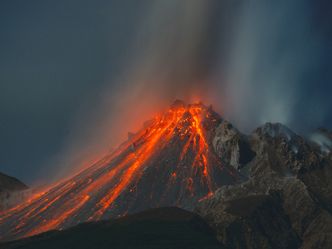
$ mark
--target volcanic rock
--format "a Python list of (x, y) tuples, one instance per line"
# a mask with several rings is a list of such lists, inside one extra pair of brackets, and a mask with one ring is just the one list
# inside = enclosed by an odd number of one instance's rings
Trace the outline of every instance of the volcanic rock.
[(320, 136), (308, 139), (299, 135), (280, 123), (268, 123), (258, 128), (249, 135), (243, 134), (209, 107), (199, 103), (187, 105), (181, 101), (176, 101), (166, 112), (145, 123), (142, 129), (129, 135), (129, 139), (118, 148), (108, 155), (70, 179), (59, 183), (45, 192), (40, 193), (28, 201), (0, 215), (0, 236), (3, 240), (18, 239), (53, 229), (64, 229), (86, 221), (96, 221), (125, 215), (156, 207), (175, 206), (195, 211), (204, 218), (214, 230), (217, 238), (221, 243), (220, 248), (237, 249), (257, 248), (282, 249), (286, 248), (317, 249), (332, 249), (332, 154), (329, 146), (330, 136), (329, 131), (320, 132)]
[[(0, 238), (7, 240), (32, 235), (52, 229), (63, 229), (85, 221), (93, 221), (117, 217), (156, 207), (175, 206), (193, 210), (198, 201), (212, 195), (215, 190), (224, 185), (230, 185), (242, 182), (246, 178), (236, 169), (243, 165), (239, 152), (243, 150), (240, 144), (243, 138), (240, 134), (238, 138), (227, 140), (222, 139), (223, 134), (219, 134), (221, 128), (223, 133), (231, 132), (231, 128), (223, 124), (225, 121), (210, 107), (197, 103), (187, 105), (181, 101), (175, 101), (167, 111), (158, 115), (150, 121), (145, 123), (144, 127), (136, 133), (129, 135), (129, 139), (117, 149), (91, 166), (68, 180), (59, 183), (48, 190), (33, 197), (27, 202), (5, 213), (0, 219)], [(230, 142), (234, 147), (227, 154), (223, 155), (224, 143)], [(214, 150), (214, 143), (220, 149), (218, 153)], [(218, 131), (218, 139), (215, 138)]]
[(223, 121), (216, 129), (215, 136), (213, 140), (213, 145), (216, 152), (224, 163), (228, 164), (232, 166), (238, 170), (251, 161), (255, 157), (255, 152), (251, 148), (249, 144), (248, 139), (243, 135), (227, 121)]
[(321, 248), (332, 248), (332, 233), (331, 198), (332, 184), (329, 180), (332, 172), (332, 162), (329, 156), (325, 155), (308, 141), (292, 132), (287, 128), (279, 124), (272, 124), (268, 123), (254, 131), (249, 137), (252, 147), (256, 154), (254, 160), (247, 165), (249, 174), (249, 180), (236, 186), (225, 186), (216, 191), (213, 197), (203, 200), (198, 206), (196, 211), (206, 219), (216, 230), (218, 238), (226, 247), (233, 248)]

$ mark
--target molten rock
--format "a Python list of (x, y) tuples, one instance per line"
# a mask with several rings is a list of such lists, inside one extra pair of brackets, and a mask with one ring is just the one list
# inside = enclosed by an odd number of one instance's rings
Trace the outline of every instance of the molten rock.
[[(46, 192), (38, 194), (27, 202), (3, 213), (0, 217), (0, 238), (5, 239), (11, 239), (28, 236), (54, 229), (63, 229), (85, 221), (92, 221), (116, 217), (150, 208), (168, 206), (177, 206), (192, 210), (197, 202), (212, 195), (215, 190), (221, 186), (237, 183), (244, 179), (236, 169), (253, 157), (253, 153), (247, 148), (242, 136), (238, 131), (234, 130), (216, 113), (212, 109), (201, 104), (185, 105), (182, 101), (177, 101), (164, 113), (156, 117), (135, 134), (130, 134), (129, 139), (111, 154), (101, 159), (93, 165), (70, 179), (58, 184)], [(246, 161), (241, 159), (241, 151), (247, 151)], [(225, 140), (226, 133), (231, 133)]]

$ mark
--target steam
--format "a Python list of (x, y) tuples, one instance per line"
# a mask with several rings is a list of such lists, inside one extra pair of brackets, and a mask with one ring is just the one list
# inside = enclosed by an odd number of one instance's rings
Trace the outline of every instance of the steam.
[(309, 4), (305, 1), (260, 1), (164, 0), (150, 2), (142, 16), (146, 16), (136, 29), (137, 33), (121, 73), (110, 78), (110, 84), (103, 92), (100, 105), (89, 112), (85, 109), (83, 115), (79, 115), (77, 129), (65, 151), (64, 156), (56, 162), (65, 166), (67, 172), (68, 168), (73, 169), (72, 165), (81, 165), (78, 158), (85, 158), (85, 163), (89, 164), (94, 158), (106, 153), (126, 138), (127, 132), (135, 131), (141, 127), (142, 123), (167, 107), (177, 98), (190, 102), (201, 100), (207, 104), (212, 104), (214, 108), (241, 130), (247, 132), (267, 121), (283, 123), (297, 129), (320, 124), (326, 113), (322, 100), (314, 95), (310, 95), (315, 79), (308, 80), (308, 76), (319, 68), (319, 60), (322, 52), (320, 39), (313, 29)]
[[(180, 1), (173, 0), (169, 1), (156, 1), (148, 11), (147, 19), (141, 24), (137, 40), (133, 47), (134, 55), (129, 61), (134, 62), (124, 68), (127, 78), (118, 85), (117, 93), (108, 98), (113, 100), (106, 106), (115, 106), (123, 112), (131, 106), (138, 106), (138, 113), (146, 113), (149, 117), (151, 106), (155, 107), (154, 111), (168, 106), (174, 99), (179, 98), (189, 102), (200, 100), (208, 104), (213, 104), (214, 108), (244, 132), (249, 132), (256, 127), (266, 122), (280, 122), (298, 131), (306, 131), (320, 125), (325, 119), (327, 112), (323, 98), (314, 94), (315, 82), (321, 80), (312, 76), (318, 77), (324, 47), (319, 35), (315, 30), (312, 18), (313, 12), (309, 1), (238, 1), (190, 0)], [(133, 116), (132, 120), (145, 121), (137, 116)], [(114, 115), (112, 110), (109, 115)]]
[(247, 1), (242, 7), (238, 15), (230, 58), (227, 71), (228, 75), (225, 90), (228, 102), (227, 114), (240, 128), (247, 130), (266, 122), (280, 122), (302, 131), (313, 126), (320, 125), (326, 113), (322, 99), (310, 93), (318, 79), (308, 78), (318, 74), (316, 72), (320, 65), (320, 60), (323, 52), (319, 36), (315, 32), (311, 19), (312, 15), (309, 4), (305, 1)]

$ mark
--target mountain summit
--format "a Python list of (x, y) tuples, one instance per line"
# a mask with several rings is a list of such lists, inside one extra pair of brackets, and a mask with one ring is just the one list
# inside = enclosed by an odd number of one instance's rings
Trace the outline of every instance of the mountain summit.
[(61, 182), (50, 189), (33, 197), (28, 201), (4, 213), (0, 219), (0, 236), (3, 240), (29, 236), (52, 229), (63, 229), (85, 221), (92, 221), (121, 216), (150, 208), (168, 206), (177, 206), (193, 210), (196, 203), (203, 199), (211, 196), (216, 189), (224, 185), (230, 185), (241, 182), (245, 178), (238, 170), (254, 156), (243, 136), (229, 123), (221, 118), (212, 108), (201, 103), (187, 104), (178, 100), (172, 104), (168, 110), (145, 123), (144, 127), (136, 133), (131, 135), (118, 149), (68, 180)]

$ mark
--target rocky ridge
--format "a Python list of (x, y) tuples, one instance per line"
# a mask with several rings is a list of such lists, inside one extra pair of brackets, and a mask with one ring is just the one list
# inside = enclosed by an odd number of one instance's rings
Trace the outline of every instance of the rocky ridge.
[(321, 149), (320, 145), (307, 140), (296, 134), (283, 125), (268, 123), (257, 129), (247, 137), (251, 148), (256, 154), (254, 159), (242, 168), (247, 175), (248, 180), (240, 184), (231, 186), (223, 186), (215, 192), (214, 196), (199, 203), (196, 212), (206, 219), (211, 226), (216, 230), (218, 239), (228, 248), (300, 248), (304, 249), (315, 248), (332, 248), (332, 218), (331, 214), (332, 194), (332, 165), (331, 154)]

